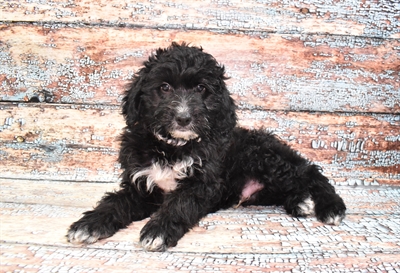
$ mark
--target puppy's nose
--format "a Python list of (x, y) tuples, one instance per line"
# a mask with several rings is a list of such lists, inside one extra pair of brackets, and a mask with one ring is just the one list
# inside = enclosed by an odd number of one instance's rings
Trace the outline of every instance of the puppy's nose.
[(189, 113), (180, 113), (176, 115), (175, 119), (178, 125), (183, 127), (188, 125), (191, 121), (192, 119)]

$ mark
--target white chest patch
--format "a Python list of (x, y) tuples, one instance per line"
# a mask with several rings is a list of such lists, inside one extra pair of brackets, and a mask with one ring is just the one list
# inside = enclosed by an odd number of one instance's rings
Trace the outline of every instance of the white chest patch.
[(183, 160), (175, 162), (174, 164), (162, 163), (158, 162), (154, 163), (149, 167), (138, 171), (132, 176), (132, 182), (136, 184), (139, 177), (146, 176), (146, 186), (148, 191), (151, 192), (156, 185), (162, 189), (166, 192), (172, 191), (177, 188), (178, 183), (177, 181), (187, 177), (190, 177), (193, 173), (193, 166), (194, 162), (193, 158), (189, 157), (184, 157)]

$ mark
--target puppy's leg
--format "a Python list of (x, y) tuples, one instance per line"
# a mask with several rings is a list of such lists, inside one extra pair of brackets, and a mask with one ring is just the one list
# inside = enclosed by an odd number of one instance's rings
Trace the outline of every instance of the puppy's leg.
[(140, 235), (140, 240), (144, 249), (150, 251), (164, 251), (169, 247), (175, 246), (180, 238), (194, 226), (198, 223), (200, 219), (206, 215), (210, 210), (211, 198), (217, 191), (212, 189), (206, 189), (203, 182), (198, 181), (193, 183), (187, 182), (193, 186), (183, 184), (174, 191), (166, 195), (165, 199), (159, 210), (151, 216), (150, 220), (143, 228)]
[(315, 205), (314, 201), (309, 192), (310, 191), (300, 191), (294, 194), (290, 194), (286, 199), (284, 203), (284, 207), (288, 214), (290, 214), (295, 217), (306, 217), (311, 215), (315, 215)]
[(235, 184), (241, 185), (240, 200), (245, 199), (244, 205), (254, 204), (265, 205), (276, 204), (283, 205), (286, 211), (296, 217), (301, 216), (316, 215), (317, 219), (325, 223), (338, 225), (344, 217), (346, 208), (342, 199), (337, 195), (333, 186), (329, 183), (327, 178), (320, 173), (319, 167), (310, 163), (287, 145), (286, 145), (270, 134), (265, 134), (259, 131), (249, 131), (243, 130), (238, 132), (238, 138), (246, 140), (240, 145), (237, 145), (235, 161), (242, 164), (231, 164), (236, 167), (231, 171), (231, 177), (235, 178), (241, 175), (246, 178), (242, 180), (243, 182)]
[(318, 166), (314, 165), (297, 166), (296, 175), (291, 180), (289, 187), (291, 189), (286, 195), (284, 202), (284, 209), (290, 214), (296, 217), (301, 216), (305, 217), (309, 215), (315, 215), (319, 221), (328, 224), (339, 225), (345, 216), (346, 207), (342, 199), (335, 191), (334, 187), (329, 183), (327, 178), (320, 173)]
[(315, 214), (318, 220), (326, 224), (339, 225), (345, 216), (346, 207), (342, 199), (335, 191), (334, 187), (329, 183), (327, 178), (320, 173), (319, 169), (316, 165), (312, 165), (308, 167), (306, 174), (309, 180), (309, 188), (311, 195), (311, 197), (315, 204)]
[(122, 228), (124, 228), (133, 221), (141, 220), (149, 216), (156, 209), (155, 205), (148, 204), (148, 200), (140, 196), (137, 191), (125, 188), (117, 192), (107, 193), (93, 210), (85, 212), (83, 217), (79, 220), (71, 225), (68, 231), (67, 236), (68, 241), (75, 244), (90, 244), (104, 238), (110, 237), (117, 231)]

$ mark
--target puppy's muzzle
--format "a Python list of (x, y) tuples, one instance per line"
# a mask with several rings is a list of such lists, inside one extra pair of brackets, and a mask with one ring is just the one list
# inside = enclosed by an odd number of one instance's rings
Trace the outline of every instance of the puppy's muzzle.
[(193, 140), (201, 141), (199, 134), (195, 131), (196, 126), (196, 122), (194, 117), (192, 114), (193, 109), (189, 105), (190, 97), (181, 96), (172, 102), (173, 107), (169, 108), (173, 111), (171, 122), (167, 131), (168, 134), (162, 136), (159, 132), (155, 132), (156, 137), (160, 140), (166, 142), (171, 145), (176, 146), (184, 146), (188, 141)]

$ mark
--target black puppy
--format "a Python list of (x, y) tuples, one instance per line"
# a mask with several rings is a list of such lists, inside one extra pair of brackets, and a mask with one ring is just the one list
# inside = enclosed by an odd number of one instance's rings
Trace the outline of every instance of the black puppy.
[(100, 239), (111, 236), (120, 229), (126, 227), (133, 221), (138, 221), (150, 216), (151, 218), (141, 231), (140, 240), (145, 250), (162, 251), (177, 244), (179, 239), (209, 213), (224, 208), (242, 205), (283, 205), (286, 211), (295, 217), (314, 215), (323, 223), (338, 225), (345, 216), (346, 206), (317, 166), (312, 164), (274, 136), (261, 130), (247, 130), (236, 126), (235, 104), (226, 87), (224, 68), (209, 54), (196, 47), (174, 43), (168, 49), (159, 49), (144, 63), (144, 67), (138, 72), (123, 100), (123, 112), (127, 125), (122, 135), (119, 161), (123, 169), (121, 188), (118, 192), (107, 193), (94, 210), (86, 212), (80, 220), (72, 224), (67, 236), (71, 243), (93, 243)]

